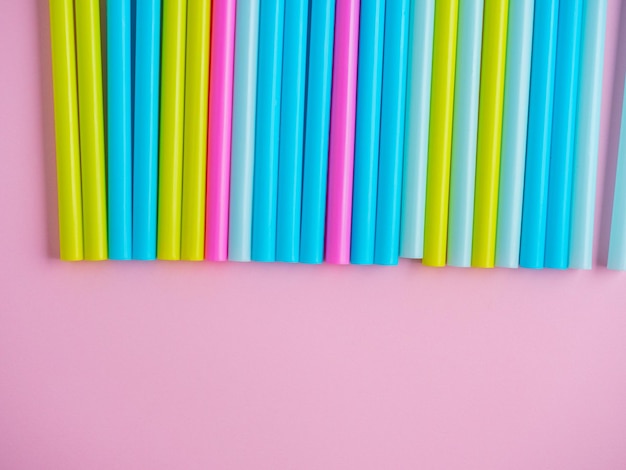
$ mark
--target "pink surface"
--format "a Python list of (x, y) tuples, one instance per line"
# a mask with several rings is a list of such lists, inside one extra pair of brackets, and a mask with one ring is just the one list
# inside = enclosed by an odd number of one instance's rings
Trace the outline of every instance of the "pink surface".
[(212, 13), (209, 100), (207, 184), (206, 251), (206, 259), (214, 261), (226, 261), (228, 256), (228, 236), (232, 121), (235, 28), (236, 0), (213, 1)]
[(335, 32), (330, 130), (327, 211), (325, 260), (330, 263), (339, 264), (350, 264), (351, 225), (353, 180), (356, 97), (358, 62), (358, 48), (360, 0), (337, 0), (336, 7)]
[[(112, 262), (69, 264), (58, 262), (53, 134), (46, 0), (0, 1), (0, 157), (4, 166), (0, 174), (0, 239), (5, 248), (0, 267), (0, 469), (308, 469), (619, 470), (626, 468), (626, 276), (600, 268), (587, 272), (428, 269), (406, 260), (397, 268), (250, 264)], [(626, 27), (619, 0), (610, 0), (598, 210), (599, 259), (606, 256), (606, 234), (622, 92), (612, 82), (622, 83), (626, 66)]]

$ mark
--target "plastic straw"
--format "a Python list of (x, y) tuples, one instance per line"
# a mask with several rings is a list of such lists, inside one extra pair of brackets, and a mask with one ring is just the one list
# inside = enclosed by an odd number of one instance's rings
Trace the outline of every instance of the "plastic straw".
[(233, 107), (233, 124), (229, 228), (229, 259), (235, 261), (251, 261), (251, 256), (254, 165), (257, 80), (258, 35), (259, 25), (259, 0), (238, 0), (237, 5)]
[(569, 262), (570, 268), (581, 269), (592, 269), (592, 259), (597, 172), (604, 58), (605, 30), (607, 15), (607, 0), (584, 0), (583, 10), (580, 73), (577, 118), (576, 145), (574, 152), (574, 159)]
[(331, 115), (328, 184), (328, 209), (326, 233), (326, 261), (336, 264), (349, 264), (350, 258), (351, 221), (352, 204), (356, 94), (358, 63), (359, 14), (360, 0), (338, 0), (336, 14)]
[(622, 118), (620, 132), (620, 141), (619, 145), (614, 197), (610, 241), (608, 257), (608, 269), (626, 271), (626, 93), (625, 91), (622, 107)]
[[(132, 160), (133, 156), (132, 129), (131, 20), (131, 0), (108, 0), (107, 5), (107, 63), (108, 85), (107, 91), (108, 103), (107, 111), (108, 151), (107, 159), (108, 169), (108, 217), (109, 255), (110, 259), (126, 260), (132, 258)], [(94, 2), (97, 10), (99, 2)]]
[(300, 261), (306, 263), (321, 263), (324, 255), (324, 235), (325, 227), (329, 126), (332, 78), (335, 7), (335, 0), (318, 0), (311, 3), (308, 76), (307, 83), (307, 97), (302, 205)]
[(407, 60), (410, 5), (409, 0), (393, 0), (388, 3), (385, 18), (385, 31), (382, 96), (380, 142), (377, 206), (375, 250), (375, 263), (385, 265), (394, 265), (398, 263), (400, 234), (402, 181), (405, 124)]
[(555, 64), (558, 23), (559, 0), (537, 1), (535, 6), (533, 40), (533, 49), (531, 63), (531, 77), (525, 174), (520, 257), (520, 266), (528, 268), (543, 268), (544, 264), (548, 182), (551, 144)]
[(450, 266), (467, 267), (471, 265), (476, 159), (477, 134), (480, 82), (484, 0), (468, 0), (460, 3), (459, 10), (457, 57), (453, 127), (450, 185), (449, 220), (447, 261)]
[(80, 165), (78, 106), (76, 74), (75, 35), (73, 0), (50, 0), (50, 24), (55, 121), (58, 202), (60, 250), (60, 259), (67, 261), (83, 260), (83, 225)]
[(228, 235), (231, 149), (234, 58), (236, 0), (214, 1), (213, 13), (210, 86), (209, 93), (209, 120), (208, 127), (209, 139), (207, 204), (206, 209), (207, 224), (206, 243), (206, 259), (214, 261), (226, 261), (228, 257)]
[(210, 45), (211, 19), (211, 0), (192, 0), (188, 6), (187, 38), (186, 47), (186, 69), (183, 166), (181, 252), (181, 260), (202, 260), (204, 256), (205, 232), (207, 152), (207, 137)]
[(270, 262), (275, 261), (279, 144), (280, 117), (284, 19), (284, 0), (261, 0), (260, 13), (257, 89), (255, 158), (254, 187), (252, 229), (252, 260), (257, 261)]
[(299, 261), (301, 212), (305, 98), (309, 4), (308, 0), (287, 0), (285, 7), (285, 19), (283, 49), (282, 83), (290, 85), (282, 87), (278, 182), (276, 250), (277, 261), (294, 262)]
[(374, 259), (374, 249), (376, 218), (376, 207), (378, 176), (381, 106), (383, 49), (385, 13), (385, 0), (361, 0), (359, 44), (358, 73), (355, 139), (354, 177), (351, 240), (351, 262), (355, 264), (372, 264)]
[(100, 8), (98, 0), (84, 0), (75, 4), (78, 77), (78, 88), (81, 160), (83, 220), (84, 258), (88, 260), (107, 260), (107, 213), (105, 163), (104, 128), (101, 45), (100, 34)]
[(163, 14), (162, 70), (161, 83), (160, 134), (159, 187), (157, 253), (158, 259), (175, 260), (180, 259), (182, 187), (184, 112), (186, 20), (187, 0), (169, 0), (164, 3)]
[(496, 247), (496, 267), (518, 268), (519, 262), (526, 149), (532, 44), (534, 5), (536, 0), (511, 0), (510, 4), (505, 87), (504, 110), (502, 129), (502, 147)]
[(559, 13), (559, 26), (557, 48), (551, 156), (548, 197), (548, 207), (546, 233), (545, 267), (558, 269), (567, 269), (569, 264), (569, 251), (572, 189), (578, 91), (582, 6), (582, 0), (570, 0), (561, 2)]
[(453, 118), (454, 93), (456, 58), (458, 7), (458, 0), (437, 1), (435, 12), (431, 103), (430, 112), (429, 149), (425, 219), (423, 264), (433, 266), (444, 266), (446, 262), (451, 149)]
[(156, 256), (156, 246), (158, 175), (159, 104), (161, 19), (161, 0), (137, 0), (135, 92), (134, 124), (133, 187), (133, 259), (154, 260)]
[(414, 0), (411, 4), (407, 82), (404, 161), (401, 224), (400, 255), (403, 257), (419, 259), (423, 257), (425, 207), (426, 195), (430, 115), (434, 17), (435, 0)]
[(499, 0), (486, 0), (484, 16), (483, 51), (477, 148), (475, 206), (472, 251), (472, 267), (492, 268), (495, 264), (495, 256), (500, 166), (502, 127), (505, 75), (507, 33), (508, 19), (508, 2)]

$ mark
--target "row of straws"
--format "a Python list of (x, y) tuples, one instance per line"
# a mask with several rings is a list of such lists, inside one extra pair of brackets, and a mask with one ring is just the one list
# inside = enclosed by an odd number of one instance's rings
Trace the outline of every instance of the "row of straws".
[(607, 0), (187, 0), (106, 0), (106, 35), (101, 35), (101, 6), (98, 0), (50, 0), (51, 37), (56, 129), (61, 259), (67, 260), (138, 259), (286, 262), (395, 265), (400, 257), (419, 259), (428, 266), (591, 268)]

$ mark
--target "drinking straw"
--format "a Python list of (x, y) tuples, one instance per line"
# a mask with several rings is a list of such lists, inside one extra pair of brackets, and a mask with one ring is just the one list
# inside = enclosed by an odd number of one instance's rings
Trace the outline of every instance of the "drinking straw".
[(74, 8), (72, 0), (50, 0), (50, 25), (55, 122), (59, 227), (60, 251), (60, 259), (67, 261), (83, 260), (83, 222), (81, 189), (78, 108), (76, 72)]
[(336, 264), (350, 264), (351, 221), (352, 203), (356, 94), (358, 64), (360, 0), (338, 0), (336, 14), (332, 92), (331, 101), (331, 118), (328, 177), (328, 208), (326, 234), (326, 261)]
[(171, 260), (180, 260), (181, 235), (182, 179), (184, 116), (186, 18), (187, 0), (166, 0), (163, 9), (161, 86), (159, 184), (157, 253), (158, 259)]
[(601, 107), (604, 57), (605, 29), (607, 14), (607, 0), (585, 0), (583, 6), (583, 24), (582, 28), (580, 69), (576, 139), (574, 157), (569, 263), (570, 268), (591, 270), (594, 228), (594, 218)]
[(526, 138), (527, 134), (533, 26), (533, 17), (535, 0), (511, 0), (510, 5), (507, 47), (507, 56), (505, 85), (504, 110), (502, 129), (502, 146), (496, 244), (496, 266), (500, 267), (515, 268), (519, 267), (520, 244), (526, 151)]
[(321, 263), (324, 255), (324, 232), (325, 228), (329, 130), (333, 59), (333, 48), (335, 20), (335, 0), (320, 0), (311, 3), (308, 76), (307, 85), (307, 97), (304, 162), (303, 175), (302, 211), (300, 261), (306, 263)]
[(431, 99), (429, 137), (429, 149), (425, 214), (423, 264), (433, 266), (444, 266), (446, 262), (451, 149), (453, 117), (457, 35), (458, 0), (438, 1), (435, 9)]
[(553, 121), (551, 156), (549, 179), (546, 236), (545, 267), (566, 270), (569, 264), (569, 252), (571, 209), (571, 201), (577, 108), (582, 6), (582, 0), (569, 0), (561, 3), (559, 11), (559, 27), (557, 43)]
[(261, 0), (260, 12), (257, 84), (257, 100), (256, 111), (257, 119), (255, 149), (255, 162), (252, 228), (252, 260), (257, 261), (270, 262), (275, 261), (276, 245), (276, 228), (278, 169), (282, 64), (282, 58), (284, 19), (284, 0)]
[(431, 91), (434, 16), (435, 0), (416, 0), (411, 3), (411, 11), (407, 78), (405, 136), (401, 223), (400, 253), (402, 257), (419, 259), (423, 257), (425, 205), (426, 197)]
[(472, 250), (472, 267), (494, 268), (495, 263), (495, 255), (501, 146), (506, 54), (508, 15), (508, 1), (494, 0), (486, 0), (484, 19), (483, 44), (483, 56), (481, 70), (481, 85), (477, 147), (475, 204)]
[(209, 261), (226, 261), (228, 257), (228, 231), (232, 121), (235, 28), (236, 0), (226, 0), (213, 3), (213, 12), (211, 66), (209, 97), (209, 122), (208, 127), (209, 139), (207, 205), (206, 210), (207, 224), (206, 247), (206, 256)]
[(229, 259), (235, 261), (251, 261), (253, 188), (254, 168), (257, 73), (259, 14), (259, 0), (238, 0), (237, 5), (233, 110), (233, 125), (231, 175), (229, 245)]
[(137, 0), (135, 97), (134, 120), (133, 193), (133, 259), (154, 260), (156, 256), (157, 201), (158, 176), (159, 100), (161, 21), (161, 0)]
[(351, 234), (351, 263), (356, 264), (372, 264), (374, 259), (374, 247), (376, 220), (376, 206), (378, 177), (381, 100), (384, 28), (385, 14), (385, 0), (362, 0), (360, 12), (359, 51), (356, 115), (352, 221)]
[(209, 64), (211, 20), (211, 0), (194, 0), (189, 2), (188, 7), (186, 54), (183, 162), (181, 252), (181, 260), (200, 260), (204, 259), (207, 157), (207, 136), (209, 81)]
[[(131, 0), (108, 0), (107, 5), (107, 83), (108, 153), (107, 157), (109, 258), (113, 259), (126, 260), (132, 258), (132, 93), (131, 60)], [(87, 3), (77, 2), (77, 12), (80, 5)], [(97, 10), (99, 2), (94, 2)], [(79, 49), (82, 41), (78, 41)]]
[(534, 16), (533, 44), (532, 49), (528, 126), (522, 219), (520, 259), (520, 266), (528, 268), (543, 268), (544, 264), (548, 182), (551, 140), (556, 46), (557, 40), (559, 0), (536, 1)]
[(307, 43), (309, 4), (308, 0), (286, 0), (285, 7), (282, 82), (290, 86), (282, 86), (277, 204), (276, 254), (277, 261), (294, 262), (299, 261), (302, 184), (303, 145), (307, 54)]
[(386, 7), (382, 95), (379, 165), (375, 246), (375, 264), (394, 265), (398, 264), (399, 250), (403, 159), (404, 155), (405, 105), (410, 4), (409, 0), (395, 0), (388, 3)]
[(100, 27), (100, 9), (98, 0), (84, 0), (75, 4), (78, 77), (78, 97), (79, 111), (82, 187), (83, 227), (84, 259), (89, 260), (103, 260), (107, 258), (107, 212), (105, 166), (104, 123), (102, 86), (102, 69)]
[(613, 209), (610, 240), (608, 258), (608, 269), (626, 271), (626, 93), (625, 91), (622, 107), (622, 115), (616, 174)]
[(471, 263), (476, 161), (476, 153), (480, 79), (484, 0), (468, 0), (460, 3), (459, 8), (457, 57), (453, 127), (449, 206), (449, 220), (447, 261), (449, 265), (460, 267), (469, 267)]

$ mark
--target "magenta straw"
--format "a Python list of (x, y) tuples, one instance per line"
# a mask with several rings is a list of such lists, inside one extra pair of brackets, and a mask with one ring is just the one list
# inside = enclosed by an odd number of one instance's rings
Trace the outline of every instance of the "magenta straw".
[(226, 261), (228, 256), (229, 193), (230, 187), (231, 140), (232, 126), (232, 112), (236, 0), (226, 0), (213, 3), (212, 19), (208, 131), (207, 200), (206, 259), (213, 261)]
[(350, 264), (351, 221), (355, 133), (356, 91), (357, 79), (360, 0), (338, 0), (336, 6), (334, 58), (331, 109), (331, 127), (330, 134), (326, 245), (326, 261), (335, 264)]

